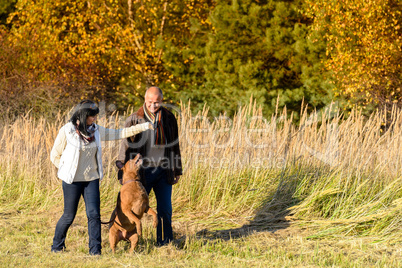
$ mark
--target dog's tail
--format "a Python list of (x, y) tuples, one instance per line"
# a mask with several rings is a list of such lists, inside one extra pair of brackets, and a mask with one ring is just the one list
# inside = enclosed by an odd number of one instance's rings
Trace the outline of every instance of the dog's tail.
[[(102, 222), (101, 220), (101, 224), (110, 224), (114, 222), (116, 218), (117, 214), (117, 206), (116, 204), (116, 207), (111, 216), (110, 220), (107, 222)], [(120, 200), (120, 193), (119, 191), (117, 199), (117, 203), (118, 204)]]
[(117, 213), (115, 210), (111, 217), (110, 221), (106, 222), (101, 221), (101, 224), (109, 224), (114, 222), (116, 218)]

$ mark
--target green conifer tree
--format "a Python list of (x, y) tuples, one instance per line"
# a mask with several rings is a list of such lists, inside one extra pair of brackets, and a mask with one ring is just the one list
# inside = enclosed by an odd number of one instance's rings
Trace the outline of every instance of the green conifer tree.
[(208, 24), (200, 24), (196, 19), (192, 20), (192, 33), (188, 36), (186, 46), (179, 48), (167, 42), (164, 57), (165, 67), (171, 71), (175, 79), (175, 84), (170, 85), (181, 89), (183, 99), (191, 98), (197, 110), (206, 103), (210, 106), (215, 115), (221, 112), (232, 114), (237, 110), (238, 105), (248, 103), (251, 97), (264, 107), (266, 116), (274, 112), (278, 96), (280, 108), (286, 105), (292, 111), (299, 111), (303, 99), (313, 107), (320, 108), (330, 99), (330, 85), (325, 78), (322, 68), (321, 60), (325, 55), (325, 45), (321, 39), (316, 36), (309, 36), (309, 26), (310, 22), (301, 12), (302, 2), (297, 0), (293, 1), (269, 0), (265, 1), (247, 0), (239, 0), (227, 1), (222, 0), (217, 2), (216, 6), (209, 16)]

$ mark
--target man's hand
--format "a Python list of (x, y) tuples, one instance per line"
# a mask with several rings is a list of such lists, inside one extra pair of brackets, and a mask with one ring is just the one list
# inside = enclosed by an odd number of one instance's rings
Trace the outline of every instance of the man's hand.
[(175, 175), (175, 179), (172, 184), (173, 185), (177, 183), (178, 183), (179, 180), (181, 175), (177, 175), (176, 177)]

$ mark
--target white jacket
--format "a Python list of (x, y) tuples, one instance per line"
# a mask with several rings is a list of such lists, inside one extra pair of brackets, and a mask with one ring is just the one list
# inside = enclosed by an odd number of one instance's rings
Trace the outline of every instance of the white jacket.
[[(52, 162), (58, 169), (57, 177), (69, 184), (72, 183), (77, 169), (80, 151), (82, 144), (79, 136), (76, 132), (74, 125), (70, 122), (61, 128), (57, 136), (50, 154), (50, 158)], [(100, 181), (103, 177), (103, 176), (101, 141), (105, 141), (116, 140), (133, 136), (152, 127), (151, 123), (142, 123), (128, 128), (118, 129), (108, 129), (98, 125), (96, 125), (96, 130), (94, 134), (97, 149), (97, 153), (96, 155)]]

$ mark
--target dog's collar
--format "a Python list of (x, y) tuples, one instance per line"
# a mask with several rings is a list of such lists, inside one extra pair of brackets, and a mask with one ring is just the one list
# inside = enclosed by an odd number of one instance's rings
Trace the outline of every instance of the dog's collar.
[(128, 181), (123, 183), (122, 185), (123, 185), (127, 184), (131, 182), (139, 181), (141, 180), (130, 180)]

